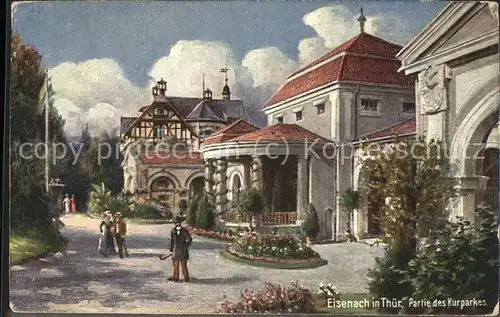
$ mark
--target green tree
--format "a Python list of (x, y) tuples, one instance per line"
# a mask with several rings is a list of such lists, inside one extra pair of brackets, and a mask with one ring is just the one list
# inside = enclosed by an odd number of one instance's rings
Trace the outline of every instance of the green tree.
[(443, 222), (448, 217), (446, 209), (452, 198), (456, 196), (455, 182), (450, 176), (450, 164), (446, 157), (442, 143), (434, 141), (428, 143), (422, 138), (415, 140), (399, 140), (394, 143), (391, 150), (387, 149), (383, 151), (368, 144), (364, 149), (366, 155), (373, 158), (365, 160), (364, 167), (368, 173), (366, 179), (362, 186), (363, 193), (367, 193), (367, 200), (375, 200), (379, 197), (385, 197), (385, 204), (381, 205), (379, 218), (382, 234), (381, 239), (389, 245), (402, 244), (408, 247), (414, 252), (417, 245), (417, 237), (425, 237), (432, 226)]
[(353, 232), (353, 228), (352, 224), (354, 212), (355, 210), (359, 209), (360, 199), (360, 193), (350, 188), (341, 193), (340, 198), (340, 203), (347, 215), (347, 233), (349, 241), (355, 241), (356, 239)]
[(382, 150), (373, 144), (364, 145), (364, 156), (369, 158), (363, 164), (366, 172), (365, 179), (362, 185), (363, 196), (370, 201), (377, 201), (381, 197), (385, 197), (385, 204), (380, 205), (378, 218), (381, 229), (381, 240), (387, 244), (385, 258), (378, 259), (374, 268), (369, 271), (370, 281), (368, 287), (371, 295), (376, 298), (384, 297), (401, 299), (412, 294), (411, 285), (404, 281), (403, 273), (408, 267), (408, 263), (415, 257), (419, 238), (428, 236), (429, 232), (432, 228), (445, 222), (447, 217), (446, 209), (451, 200), (456, 194), (454, 187), (454, 182), (450, 176), (450, 169), (449, 162), (444, 154), (444, 149), (441, 143), (433, 141), (428, 144), (422, 137), (415, 140), (398, 140), (389, 148)]
[[(51, 234), (58, 234), (58, 228), (54, 224), (58, 215), (54, 207), (55, 203), (51, 201), (45, 190), (45, 182), (44, 161), (32, 157), (33, 149), (22, 145), (27, 142), (33, 146), (40, 142), (46, 142), (45, 137), (44, 115), (40, 107), (40, 92), (45, 79), (45, 71), (41, 66), (41, 56), (34, 47), (24, 44), (22, 39), (17, 33), (13, 33), (11, 39), (11, 57), (9, 102), (10, 124), (10, 178), (11, 230), (18, 231), (24, 231), (34, 229), (47, 230)], [(49, 142), (64, 141), (62, 129), (65, 123), (54, 108), (49, 108), (49, 123), (53, 127)]]
[(198, 208), (199, 203), (202, 197), (202, 194), (198, 194), (192, 198), (189, 203), (187, 218), (187, 221), (188, 225), (193, 227), (196, 226), (196, 215)]
[(214, 209), (207, 196), (203, 195), (198, 204), (196, 215), (196, 227), (208, 230), (213, 228), (215, 224), (215, 216)]
[[(264, 209), (264, 200), (262, 192), (256, 188), (252, 187), (245, 190), (241, 193), (240, 197), (239, 206), (239, 210), (243, 213), (249, 214), (251, 218), (250, 228), (253, 232), (254, 228), (253, 224), (256, 217), (263, 213)], [(257, 227), (259, 224), (257, 220)]]
[(302, 226), (302, 229), (306, 235), (312, 237), (310, 238), (316, 239), (317, 236), (320, 231), (320, 228), (318, 215), (316, 210), (313, 204), (309, 203), (309, 208), (305, 216), (304, 222)]

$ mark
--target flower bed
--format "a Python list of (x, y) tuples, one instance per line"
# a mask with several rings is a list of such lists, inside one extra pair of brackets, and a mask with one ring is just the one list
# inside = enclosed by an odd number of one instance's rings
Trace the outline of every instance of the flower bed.
[(201, 237), (218, 240), (227, 242), (231, 242), (235, 240), (235, 236), (231, 231), (223, 232), (225, 231), (220, 232), (193, 227), (187, 226), (186, 228), (193, 234), (198, 236)]
[(247, 233), (242, 235), (231, 245), (230, 252), (247, 257), (262, 258), (285, 259), (309, 259), (320, 256), (317, 253), (293, 235), (287, 234), (276, 235), (272, 234)]
[(218, 312), (227, 314), (257, 313), (273, 314), (294, 313), (310, 314), (316, 311), (312, 294), (309, 290), (301, 287), (297, 282), (292, 283), (291, 287), (287, 287), (277, 284), (266, 282), (264, 289), (256, 291), (246, 290), (242, 293), (239, 302), (232, 302), (226, 299)]
[(229, 246), (228, 250), (221, 252), (221, 255), (228, 259), (233, 261), (251, 265), (268, 267), (282, 269), (301, 269), (312, 268), (326, 265), (327, 261), (321, 259), (320, 255), (293, 236), (289, 235), (270, 235), (253, 233), (247, 234), (241, 236)]

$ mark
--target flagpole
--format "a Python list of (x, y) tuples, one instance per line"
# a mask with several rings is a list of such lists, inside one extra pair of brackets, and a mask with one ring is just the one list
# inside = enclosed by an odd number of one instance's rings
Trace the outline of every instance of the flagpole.
[(50, 112), (49, 105), (49, 85), (48, 81), (49, 81), (48, 71), (46, 72), (45, 81), (45, 87), (46, 91), (45, 98), (45, 137), (46, 153), (45, 165), (46, 185), (45, 183), (47, 195), (48, 193), (49, 195), (49, 183), (50, 179), (49, 175), (50, 171), (49, 156), (50, 151), (49, 150), (49, 110)]

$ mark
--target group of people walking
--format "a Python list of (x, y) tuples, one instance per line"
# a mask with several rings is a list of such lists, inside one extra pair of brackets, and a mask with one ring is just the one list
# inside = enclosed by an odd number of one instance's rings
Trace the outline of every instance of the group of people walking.
[(105, 257), (112, 255), (119, 255), (120, 259), (124, 257), (124, 255), (128, 257), (129, 255), (125, 242), (125, 236), (127, 232), (127, 226), (123, 215), (119, 211), (113, 215), (110, 211), (105, 211), (99, 229), (100, 227), (101, 236), (99, 242), (98, 252)]
[(68, 194), (66, 194), (64, 200), (63, 199), (64, 210), (66, 214), (76, 212), (76, 207), (75, 196), (71, 194), (71, 198)]

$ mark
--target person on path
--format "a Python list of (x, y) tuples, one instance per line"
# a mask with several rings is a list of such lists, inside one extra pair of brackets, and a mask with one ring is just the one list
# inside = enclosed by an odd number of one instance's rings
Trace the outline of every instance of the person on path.
[(127, 232), (127, 225), (123, 215), (119, 212), (118, 211), (115, 215), (116, 218), (115, 229), (116, 234), (115, 235), (117, 241), (118, 249), (118, 253), (121, 259), (122, 257), (123, 259), (124, 251), (127, 258), (129, 255), (128, 250), (127, 250), (125, 242), (125, 236)]
[(183, 276), (184, 278), (184, 282), (189, 282), (189, 273), (187, 265), (187, 261), (189, 260), (189, 248), (192, 242), (192, 238), (189, 232), (186, 228), (182, 227), (182, 218), (178, 217), (175, 220), (175, 226), (171, 232), (170, 243), (170, 247), (169, 251), (172, 256), (173, 268), (173, 274), (168, 280), (172, 281), (179, 282), (179, 266), (181, 267)]
[(100, 254), (104, 255), (104, 257), (106, 257), (111, 253), (109, 240), (110, 241), (114, 240), (113, 239), (111, 218), (112, 216), (110, 211), (105, 211), (100, 226), (101, 237), (100, 237), (98, 250)]
[(110, 220), (111, 234), (111, 238), (108, 242), (108, 246), (110, 251), (110, 254), (116, 255), (117, 253), (116, 249), (117, 244), (116, 239), (116, 223), (117, 219), (116, 215), (112, 215), (110, 211)]
[(70, 211), (70, 207), (71, 201), (68, 195), (69, 194), (66, 194), (64, 200), (63, 199), (64, 210), (67, 215)]
[(71, 213), (77, 212), (76, 211), (76, 209), (75, 196), (73, 195), (72, 194), (70, 199), (71, 205)]

